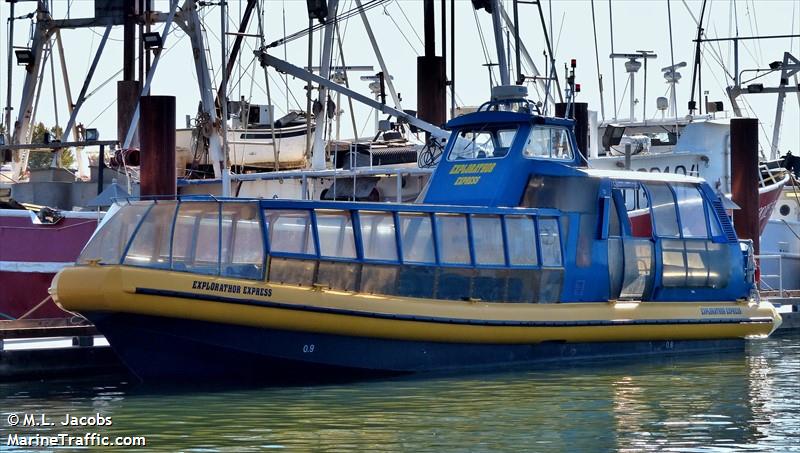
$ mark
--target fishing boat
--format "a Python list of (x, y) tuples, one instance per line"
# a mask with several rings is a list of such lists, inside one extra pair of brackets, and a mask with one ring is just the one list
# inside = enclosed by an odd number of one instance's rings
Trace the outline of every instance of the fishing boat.
[(519, 366), (563, 359), (673, 353), (741, 347), (746, 339), (767, 336), (782, 322), (773, 305), (755, 298), (753, 256), (747, 241), (739, 241), (717, 193), (701, 179), (679, 175), (589, 169), (577, 148), (572, 120), (539, 116), (532, 101), (499, 96), (473, 112), (449, 121), (450, 139), (419, 203), (387, 203), (186, 197), (173, 200), (131, 201), (106, 217), (73, 266), (58, 273), (49, 290), (59, 305), (86, 316), (97, 326), (130, 370), (143, 380), (245, 379), (322, 378), (343, 373), (405, 373)]

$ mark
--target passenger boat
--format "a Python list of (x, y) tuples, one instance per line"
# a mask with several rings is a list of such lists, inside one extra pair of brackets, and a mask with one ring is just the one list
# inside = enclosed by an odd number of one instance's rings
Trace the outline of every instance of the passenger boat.
[(62, 270), (53, 281), (50, 294), (65, 308), (82, 313), (97, 326), (130, 369), (142, 380), (215, 378), (228, 379), (324, 378), (339, 373), (405, 373), (528, 365), (560, 359), (672, 353), (741, 347), (745, 339), (769, 335), (782, 321), (772, 305), (754, 297), (752, 253), (747, 242), (738, 239), (716, 191), (701, 179), (679, 175), (586, 169), (576, 146), (573, 121), (534, 115), (535, 105), (523, 99), (496, 99), (448, 123), (452, 136), (419, 204), (190, 197), (173, 200), (132, 201), (105, 219), (73, 267)]

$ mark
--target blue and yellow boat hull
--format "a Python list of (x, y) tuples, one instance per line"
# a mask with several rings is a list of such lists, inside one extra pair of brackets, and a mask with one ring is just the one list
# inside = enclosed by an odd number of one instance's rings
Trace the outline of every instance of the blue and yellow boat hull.
[(126, 364), (141, 378), (211, 376), (240, 378), (249, 373), (260, 379), (289, 375), (316, 376), (313, 371), (323, 371), (326, 376), (339, 372), (396, 373), (471, 368), (492, 368), (568, 358), (683, 352), (688, 350), (739, 347), (745, 338), (769, 335), (781, 322), (772, 304), (757, 302), (614, 302), (535, 304), (436, 300), (367, 294), (203, 276), (143, 268), (95, 265), (63, 270), (54, 281), (50, 292), (62, 307), (85, 314), (105, 335)]

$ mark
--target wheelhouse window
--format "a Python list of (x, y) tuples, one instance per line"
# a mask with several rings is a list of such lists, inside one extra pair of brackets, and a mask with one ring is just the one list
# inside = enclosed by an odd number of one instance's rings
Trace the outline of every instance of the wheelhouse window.
[(506, 235), (508, 242), (509, 261), (512, 266), (534, 266), (538, 264), (536, 235), (533, 218), (526, 216), (516, 216), (510, 215), (505, 217), (506, 231)]
[(342, 258), (355, 259), (356, 255), (353, 227), (350, 213), (345, 211), (325, 210), (317, 210), (316, 215), (317, 227), (319, 238), (320, 255), (324, 257)]
[(128, 265), (166, 269), (170, 268), (170, 246), (172, 234), (172, 226), (177, 206), (177, 202), (169, 201), (156, 202), (149, 211), (140, 225), (124, 259), (124, 264)]
[(487, 125), (479, 129), (462, 129), (458, 131), (452, 145), (448, 155), (448, 161), (457, 161), (496, 158), (504, 157), (507, 154), (517, 132), (517, 126), (491, 126)]
[(221, 228), (222, 239), (221, 244), (221, 275), (238, 278), (261, 279), (263, 275), (264, 263), (264, 250), (263, 235), (257, 205), (253, 203), (226, 203), (222, 205)]
[(398, 261), (394, 219), (391, 212), (379, 212), (359, 211), (359, 217), (364, 258), (369, 260)]
[(400, 213), (399, 216), (403, 261), (415, 263), (435, 263), (434, 247), (431, 220), (428, 214), (418, 213)]
[(436, 225), (439, 244), (439, 250), (440, 262), (447, 264), (470, 264), (469, 239), (468, 233), (467, 220), (465, 216), (461, 214), (436, 214)]
[(265, 222), (269, 236), (270, 252), (298, 254), (316, 255), (316, 247), (314, 243), (310, 212), (305, 210), (267, 210), (264, 214)]
[(110, 217), (103, 222), (80, 254), (77, 260), (77, 264), (87, 264), (91, 261), (97, 260), (102, 264), (119, 264), (126, 247), (139, 222), (153, 204), (152, 202), (135, 202), (121, 206), (115, 213), (105, 215)]
[(534, 126), (531, 129), (523, 150), (523, 156), (527, 158), (568, 160), (572, 160), (574, 156), (571, 144), (569, 131), (565, 127), (547, 126)]
[(504, 247), (501, 222), (499, 216), (479, 215), (475, 215), (471, 217), (475, 258), (475, 262), (479, 265), (505, 265)]

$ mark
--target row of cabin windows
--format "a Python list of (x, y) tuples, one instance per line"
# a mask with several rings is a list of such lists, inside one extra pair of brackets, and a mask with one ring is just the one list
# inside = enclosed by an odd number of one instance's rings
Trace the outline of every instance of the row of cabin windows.
[[(359, 229), (363, 258), (368, 261), (399, 262), (401, 254), (403, 263), (494, 266), (538, 266), (540, 257), (537, 252), (541, 247), (541, 265), (551, 267), (561, 266), (561, 245), (557, 220), (553, 218), (536, 218), (524, 215), (470, 215), (447, 213), (423, 213), (401, 212), (396, 214), (383, 211), (358, 211)], [(347, 211), (319, 209), (315, 211), (318, 241), (315, 241), (311, 211), (303, 210), (268, 210), (264, 212), (271, 253), (339, 259), (357, 259), (356, 234), (351, 213)], [(438, 243), (438, 261), (434, 240), (434, 224)], [(540, 248), (537, 244), (537, 235), (542, 243)], [(538, 222), (539, 235), (535, 234)]]
[[(540, 218), (524, 215), (476, 215), (373, 211), (357, 211), (360, 228), (356, 231), (351, 213), (346, 210), (264, 210), (263, 215), (271, 254), (310, 259), (357, 260), (359, 256), (356, 238), (360, 239), (362, 259), (375, 262), (485, 266), (558, 267), (562, 266), (561, 243), (557, 218)], [(256, 203), (176, 202), (165, 201), (154, 203), (132, 203), (122, 208), (100, 228), (78, 258), (79, 264), (97, 260), (105, 264), (119, 264), (261, 280), (264, 275), (265, 248), (259, 208)], [(436, 225), (436, 239), (439, 243), (438, 255), (435, 247), (433, 225)]]
[[(698, 187), (692, 184), (655, 182), (642, 183), (637, 189), (623, 189), (623, 196), (632, 226), (632, 235), (638, 237), (705, 238), (719, 237), (723, 234), (710, 203), (706, 203)], [(617, 220), (611, 215), (610, 234), (619, 236)]]

